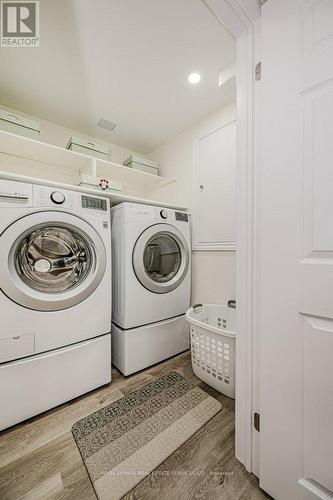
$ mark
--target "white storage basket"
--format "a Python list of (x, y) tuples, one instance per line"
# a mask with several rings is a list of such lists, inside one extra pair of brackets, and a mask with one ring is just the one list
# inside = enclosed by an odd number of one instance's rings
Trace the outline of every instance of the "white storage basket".
[(192, 367), (196, 376), (215, 389), (231, 398), (235, 398), (235, 308), (221, 305), (214, 305), (200, 304), (194, 306), (187, 311), (186, 318), (190, 324), (191, 340), (191, 351)]

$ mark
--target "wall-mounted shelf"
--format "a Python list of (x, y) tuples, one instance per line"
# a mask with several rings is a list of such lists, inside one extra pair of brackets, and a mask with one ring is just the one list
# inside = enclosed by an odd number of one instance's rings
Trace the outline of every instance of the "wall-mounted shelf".
[(36, 162), (50, 166), (60, 167), (100, 177), (107, 177), (113, 180), (121, 182), (126, 186), (132, 186), (136, 189), (148, 191), (176, 181), (171, 179), (146, 173), (108, 161), (93, 158), (89, 156), (36, 140), (24, 137), (4, 131), (0, 131), (0, 154), (2, 158), (8, 156), (10, 160), (11, 165), (16, 162), (19, 167), (22, 160)]
[(18, 163), (22, 157), (24, 160), (31, 160), (50, 165), (62, 167), (75, 170), (83, 171), (91, 166), (91, 158), (85, 155), (67, 150), (67, 149), (56, 146), (14, 134), (4, 131), (0, 131), (0, 154), (4, 155), (8, 155), (17, 159)]
[(137, 203), (181, 210), (186, 212), (187, 208), (182, 206), (167, 203), (160, 201), (156, 201), (144, 198), (109, 191), (104, 191), (100, 189), (81, 186), (52, 181), (46, 181), (40, 178), (16, 174), (0, 170), (0, 179), (22, 182), (41, 185), (46, 184), (49, 186), (57, 188), (75, 191), (96, 195), (105, 196), (111, 199), (111, 205), (113, 206), (123, 202), (128, 202)]
[(143, 172), (118, 164), (108, 161), (98, 159), (94, 159), (96, 171), (95, 175), (99, 177), (102, 176), (109, 177), (115, 180), (123, 182), (125, 184), (133, 184), (140, 188), (147, 189), (154, 189), (170, 183), (175, 182), (175, 179), (171, 179)]

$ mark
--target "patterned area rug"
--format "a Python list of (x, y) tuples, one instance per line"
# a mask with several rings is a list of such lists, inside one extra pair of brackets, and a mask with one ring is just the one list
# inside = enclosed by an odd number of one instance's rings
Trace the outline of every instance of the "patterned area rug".
[(111, 500), (119, 499), (127, 493), (186, 441), (217, 413), (221, 410), (221, 404), (215, 399), (199, 388), (192, 385), (176, 372), (172, 372), (150, 383), (121, 399), (85, 418), (73, 425), (72, 432), (99, 500)]

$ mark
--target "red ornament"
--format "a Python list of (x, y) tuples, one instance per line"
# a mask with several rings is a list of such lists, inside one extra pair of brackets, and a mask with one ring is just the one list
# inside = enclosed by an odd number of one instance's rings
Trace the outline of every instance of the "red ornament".
[(100, 181), (99, 185), (102, 190), (104, 190), (108, 189), (109, 185), (109, 181), (106, 179), (100, 179)]

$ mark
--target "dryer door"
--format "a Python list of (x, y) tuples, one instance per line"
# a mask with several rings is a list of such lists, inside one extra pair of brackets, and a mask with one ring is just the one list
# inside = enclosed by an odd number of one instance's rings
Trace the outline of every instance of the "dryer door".
[(144, 287), (149, 290), (156, 293), (166, 293), (171, 291), (178, 287), (183, 281), (188, 271), (190, 256), (188, 245), (182, 233), (176, 228), (167, 224), (156, 224), (145, 230), (139, 237), (135, 245), (133, 252), (133, 267), (137, 278)]
[(62, 212), (39, 212), (25, 216), (15, 222), (4, 231), (0, 237), (0, 253), (3, 263), (0, 270), (0, 286), (3, 292), (11, 299), (21, 305), (28, 308), (41, 311), (54, 311), (68, 308), (81, 302), (89, 296), (98, 286), (104, 274), (106, 265), (106, 251), (101, 238), (92, 226), (77, 216)]

